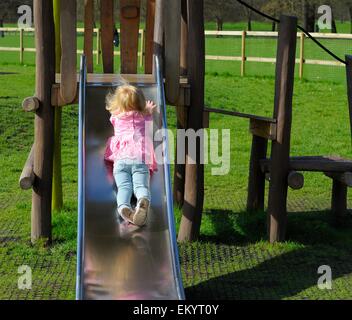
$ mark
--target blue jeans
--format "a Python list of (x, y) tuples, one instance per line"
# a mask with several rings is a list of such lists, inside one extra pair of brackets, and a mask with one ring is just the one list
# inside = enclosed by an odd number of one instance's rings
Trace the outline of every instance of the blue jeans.
[(114, 171), (113, 171), (116, 184), (118, 189), (117, 196), (117, 201), (118, 209), (121, 209), (125, 207), (131, 208), (131, 199), (133, 192), (137, 200), (137, 204), (140, 199), (144, 198), (150, 201), (151, 200), (149, 187), (150, 183), (150, 176), (149, 169), (147, 165), (136, 160), (122, 159), (124, 160), (119, 160), (114, 163)]

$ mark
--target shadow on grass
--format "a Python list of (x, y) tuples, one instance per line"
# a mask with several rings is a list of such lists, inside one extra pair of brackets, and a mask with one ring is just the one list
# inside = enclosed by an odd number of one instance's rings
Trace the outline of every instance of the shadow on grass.
[[(299, 299), (320, 299), (325, 298), (332, 299), (351, 298), (350, 281), (334, 282), (332, 290), (319, 290), (317, 286), (318, 280), (321, 274), (318, 274), (318, 268), (323, 265), (327, 265), (331, 267), (333, 280), (346, 276), (352, 273), (352, 254), (346, 250), (342, 251), (326, 246), (322, 246), (318, 248), (309, 247), (292, 251), (266, 260), (253, 267), (219, 276), (202, 282), (196, 285), (186, 288), (186, 295), (187, 299), (268, 299), (283, 299), (299, 295)], [(301, 292), (311, 288), (308, 292)]]
[[(237, 213), (219, 210), (212, 210), (206, 214), (213, 226), (216, 236), (203, 236), (200, 240), (219, 244), (246, 245), (240, 255), (230, 255), (221, 263), (226, 265), (226, 271), (230, 268), (229, 273), (208, 279), (202, 279), (201, 283), (186, 288), (187, 299), (283, 299), (295, 296), (301, 299), (326, 299), (352, 298), (350, 290), (351, 280), (341, 281), (331, 290), (319, 291), (317, 284), (319, 277), (318, 268), (323, 265), (331, 266), (333, 280), (346, 276), (351, 277), (352, 269), (352, 253), (349, 249), (352, 244), (352, 229), (351, 216), (347, 217), (345, 225), (341, 228), (334, 227), (334, 220), (330, 211), (314, 212), (302, 212), (290, 213), (288, 218), (287, 241), (280, 246), (286, 249), (280, 250), (266, 242), (258, 245), (259, 241), (267, 239), (266, 230), (266, 213)], [(240, 271), (231, 272), (235, 269)]]
[[(341, 226), (337, 227), (333, 216), (330, 211), (312, 211), (310, 212), (296, 212), (288, 214), (288, 220), (286, 236), (287, 241), (299, 243), (304, 245), (325, 244), (343, 245), (344, 246), (348, 243), (352, 245), (352, 216), (350, 212)], [(267, 232), (267, 216), (265, 212), (257, 212), (253, 213), (243, 212), (238, 213), (226, 210), (211, 210), (206, 212), (204, 216), (209, 222), (214, 231), (210, 234), (206, 232), (202, 234), (200, 240), (213, 243), (234, 244), (243, 244), (254, 243), (268, 239)]]

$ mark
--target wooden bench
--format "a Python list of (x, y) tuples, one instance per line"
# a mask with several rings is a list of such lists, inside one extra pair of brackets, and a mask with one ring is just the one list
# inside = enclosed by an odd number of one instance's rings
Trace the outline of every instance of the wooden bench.
[[(340, 157), (328, 156), (305, 156), (303, 157), (291, 157), (289, 163), (289, 170), (292, 172), (322, 172), (333, 181), (332, 190), (331, 210), (334, 215), (336, 224), (338, 225), (342, 224), (346, 217), (347, 213), (347, 188), (352, 186), (352, 160), (348, 160)], [(264, 174), (271, 173), (271, 159), (263, 159), (259, 161), (261, 170)]]

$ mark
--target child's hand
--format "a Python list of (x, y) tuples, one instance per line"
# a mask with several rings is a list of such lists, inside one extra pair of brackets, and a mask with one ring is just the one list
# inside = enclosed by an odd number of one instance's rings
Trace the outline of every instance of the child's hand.
[(148, 100), (146, 103), (146, 108), (151, 115), (154, 111), (155, 111), (157, 107), (156, 104), (152, 101)]

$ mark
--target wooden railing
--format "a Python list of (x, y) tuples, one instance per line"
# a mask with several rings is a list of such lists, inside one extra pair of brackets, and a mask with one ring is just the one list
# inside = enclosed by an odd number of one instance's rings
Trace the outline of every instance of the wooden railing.
[[(205, 31), (205, 36), (241, 37), (241, 56), (213, 55), (206, 55), (206, 60), (227, 61), (236, 61), (241, 62), (241, 75), (245, 77), (246, 65), (247, 62), (271, 63), (276, 63), (276, 58), (267, 57), (247, 56), (246, 47), (248, 38), (253, 37), (274, 38), (278, 38), (278, 32), (248, 31)], [(339, 67), (345, 66), (340, 62), (332, 60), (328, 60), (306, 59), (305, 52), (305, 43), (307, 36), (303, 33), (298, 33), (297, 35), (300, 40), (299, 52), (299, 56), (296, 60), (296, 63), (299, 64), (299, 77), (303, 79), (304, 71), (304, 65), (319, 65)], [(36, 52), (36, 48), (26, 48), (24, 45), (24, 36), (25, 32), (34, 32), (33, 28), (22, 29), (16, 28), (0, 28), (0, 32), (15, 32), (19, 33), (19, 47), (0, 47), (0, 51), (16, 52), (20, 53), (19, 57), (20, 63), (23, 63), (23, 56), (24, 52)], [(337, 34), (313, 33), (312, 34), (315, 38), (320, 39), (345, 40), (352, 40), (352, 34)], [(96, 57), (96, 63), (99, 64), (101, 57), (101, 33), (99, 28), (95, 28), (93, 31), (96, 36), (96, 48), (93, 52)], [(141, 46), (138, 54), (140, 63), (140, 67), (144, 65), (145, 47), (145, 30), (141, 29), (139, 31), (141, 39)], [(84, 28), (77, 28), (77, 33), (84, 33)], [(120, 55), (120, 51), (116, 50), (113, 55)], [(77, 54), (82, 54), (84, 50), (77, 50)]]
[[(205, 36), (226, 36), (241, 37), (242, 41), (241, 48), (241, 56), (232, 56), (206, 55), (206, 60), (231, 61), (237, 61), (241, 62), (241, 75), (244, 76), (246, 68), (246, 62), (272, 63), (276, 63), (276, 58), (260, 57), (255, 57), (247, 56), (246, 49), (247, 39), (251, 37), (278, 38), (278, 32), (267, 32), (245, 31), (206, 31)], [(305, 54), (305, 42), (308, 37), (303, 33), (297, 33), (297, 36), (300, 40), (300, 49), (299, 58), (296, 59), (296, 63), (299, 64), (299, 77), (303, 79), (304, 71), (304, 65), (321, 65), (339, 67), (344, 67), (344, 65), (340, 62), (332, 60), (326, 60), (306, 59)], [(352, 34), (338, 34), (312, 33), (311, 35), (317, 39), (347, 40), (352, 40)]]
[[(24, 52), (36, 52), (35, 48), (28, 48), (24, 46), (24, 37), (25, 33), (34, 33), (34, 28), (27, 28), (23, 29), (17, 28), (0, 28), (0, 32), (15, 33), (19, 33), (19, 47), (0, 47), (0, 51), (9, 52), (20, 52), (19, 58), (21, 65), (24, 60)], [(101, 28), (94, 28), (93, 31), (94, 35), (96, 35), (96, 50), (93, 51), (93, 53), (96, 57), (96, 63), (99, 64), (101, 57)], [(140, 28), (139, 32), (141, 39), (141, 44), (140, 49), (138, 54), (140, 63), (140, 67), (144, 65), (145, 47), (145, 30)], [(84, 33), (84, 28), (77, 28), (77, 33)], [(120, 50), (114, 51), (114, 55), (120, 55)], [(77, 50), (77, 54), (82, 54), (84, 50)], [(120, 29), (117, 30), (120, 32)]]

